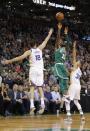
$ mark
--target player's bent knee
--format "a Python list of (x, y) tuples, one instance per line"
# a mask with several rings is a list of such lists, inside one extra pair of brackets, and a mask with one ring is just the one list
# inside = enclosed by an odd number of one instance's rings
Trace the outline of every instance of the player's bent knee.
[(74, 100), (74, 104), (77, 105), (79, 103), (78, 100)]

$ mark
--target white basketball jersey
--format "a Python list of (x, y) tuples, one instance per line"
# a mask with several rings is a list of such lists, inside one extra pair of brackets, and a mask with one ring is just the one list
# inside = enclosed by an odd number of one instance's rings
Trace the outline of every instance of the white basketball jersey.
[(80, 84), (80, 78), (82, 74), (81, 70), (79, 69), (81, 68), (77, 68), (76, 70), (72, 72), (71, 77), (72, 84)]
[(38, 48), (35, 49), (33, 48), (29, 51), (31, 51), (30, 60), (30, 67), (35, 67), (41, 69), (45, 68), (43, 66), (43, 62), (42, 51)]

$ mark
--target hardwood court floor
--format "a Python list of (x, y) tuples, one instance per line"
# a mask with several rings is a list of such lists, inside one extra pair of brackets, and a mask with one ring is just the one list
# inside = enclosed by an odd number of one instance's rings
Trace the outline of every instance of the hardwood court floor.
[(68, 122), (64, 122), (65, 114), (61, 114), (58, 116), (54, 115), (50, 115), (34, 116), (25, 116), (13, 117), (9, 117), (3, 118), (5, 117), (0, 117), (0, 131), (88, 131), (88, 130), (90, 131), (90, 113), (86, 114), (85, 113), (85, 118), (86, 118), (85, 122), (82, 122), (81, 123), (79, 114), (74, 114), (72, 117), (72, 123)]

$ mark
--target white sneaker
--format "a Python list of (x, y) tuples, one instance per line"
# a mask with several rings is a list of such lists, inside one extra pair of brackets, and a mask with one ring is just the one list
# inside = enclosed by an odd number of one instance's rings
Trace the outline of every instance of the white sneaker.
[(34, 107), (30, 109), (30, 115), (34, 115), (35, 107)]
[(45, 108), (42, 108), (42, 106), (38, 112), (39, 115), (42, 115), (44, 112)]
[(68, 117), (71, 117), (71, 113), (69, 111), (67, 114)]

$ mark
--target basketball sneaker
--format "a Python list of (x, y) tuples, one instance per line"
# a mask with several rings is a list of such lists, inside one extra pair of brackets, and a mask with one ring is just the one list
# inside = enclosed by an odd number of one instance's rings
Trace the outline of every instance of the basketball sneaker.
[(63, 119), (68, 122), (72, 122), (71, 113), (69, 112), (68, 111), (66, 119)]
[(38, 112), (39, 115), (42, 115), (44, 112), (45, 108), (43, 107), (42, 109), (42, 106)]
[(30, 115), (34, 115), (35, 107), (34, 107), (30, 109)]

